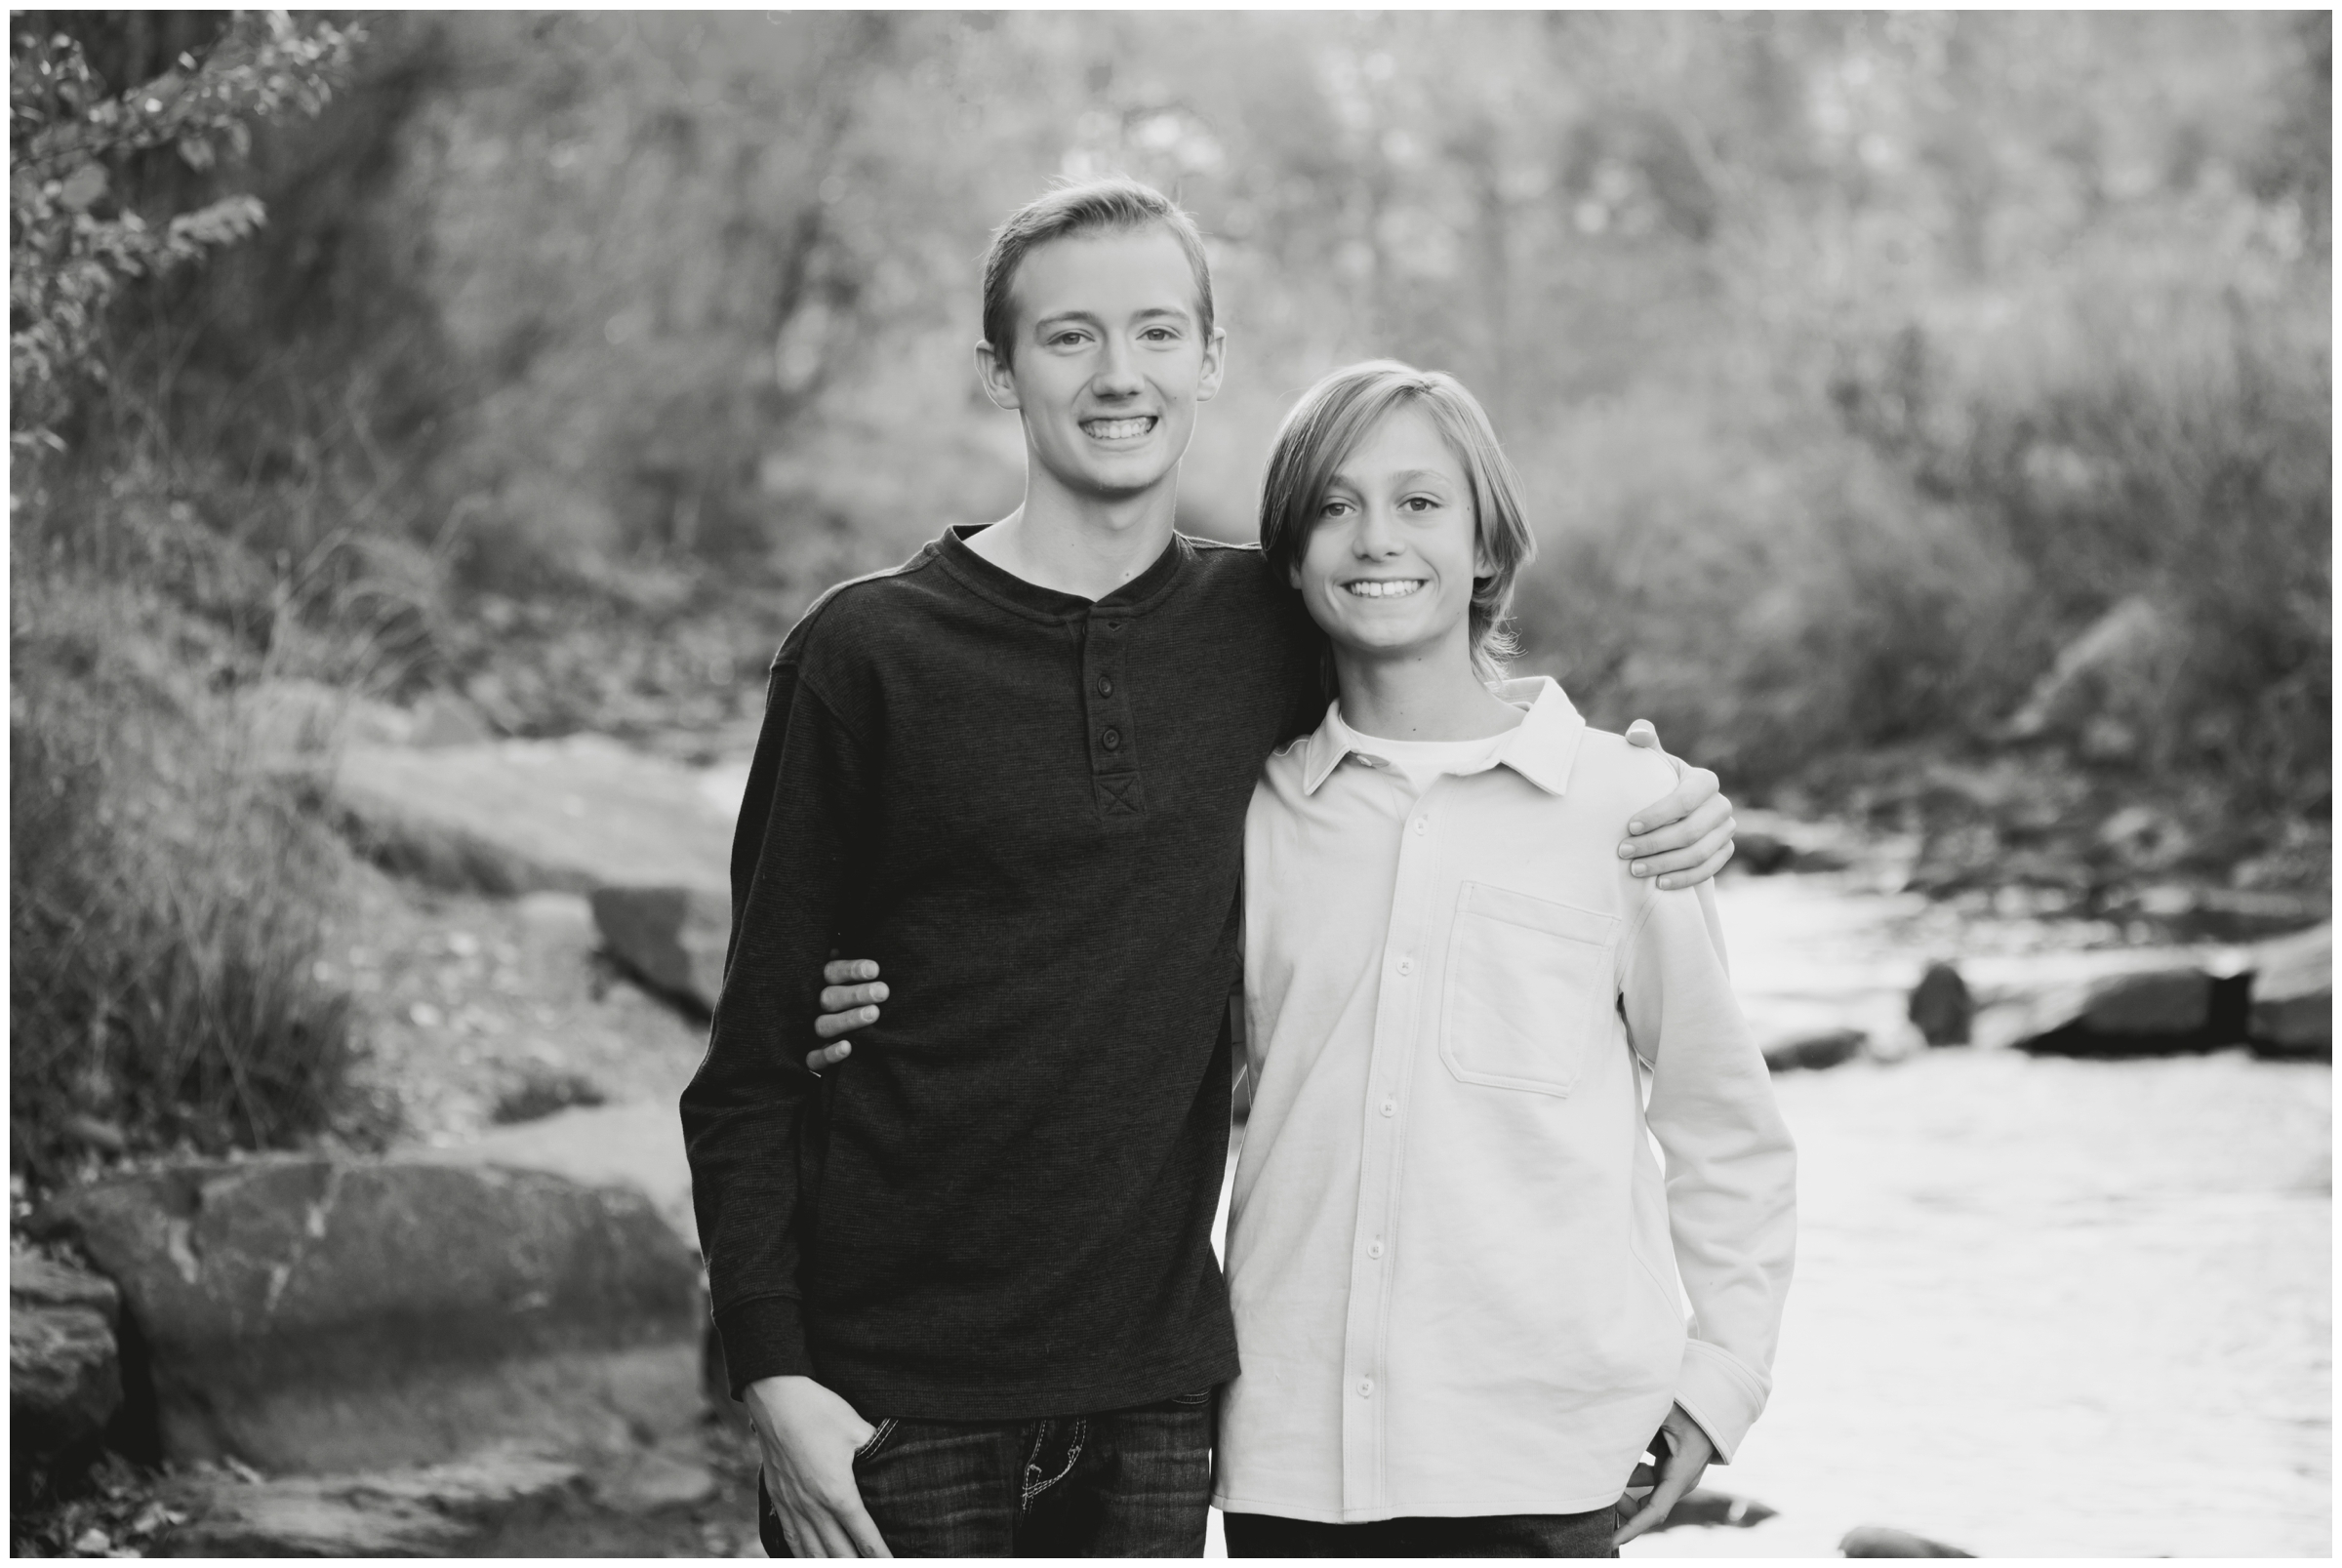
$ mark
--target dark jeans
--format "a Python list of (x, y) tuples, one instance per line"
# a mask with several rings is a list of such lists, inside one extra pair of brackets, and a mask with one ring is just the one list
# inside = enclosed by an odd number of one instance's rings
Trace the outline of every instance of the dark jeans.
[(1405, 1517), (1353, 1524), (1318, 1523), (1272, 1516), (1231, 1512), (1224, 1516), (1230, 1557), (1617, 1557), (1611, 1539), (1619, 1524), (1616, 1507), (1576, 1514), (1446, 1517)]
[[(854, 1463), (861, 1497), (889, 1548), (896, 1556), (1201, 1556), (1205, 1546), (1211, 1468), (1213, 1395), (1208, 1390), (1142, 1407), (1088, 1415), (974, 1423), (884, 1418)], [(787, 1555), (778, 1520), (759, 1483), (759, 1533), (769, 1556)]]

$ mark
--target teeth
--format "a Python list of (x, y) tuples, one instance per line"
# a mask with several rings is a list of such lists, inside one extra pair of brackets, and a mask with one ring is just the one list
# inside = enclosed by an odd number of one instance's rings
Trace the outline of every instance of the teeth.
[(1129, 439), (1145, 435), (1152, 427), (1154, 421), (1152, 416), (1119, 420), (1104, 420), (1085, 422), (1083, 429), (1095, 438), (1106, 440)]
[(1369, 598), (1393, 598), (1407, 596), (1426, 584), (1424, 580), (1361, 580), (1346, 584), (1346, 589), (1354, 596)]

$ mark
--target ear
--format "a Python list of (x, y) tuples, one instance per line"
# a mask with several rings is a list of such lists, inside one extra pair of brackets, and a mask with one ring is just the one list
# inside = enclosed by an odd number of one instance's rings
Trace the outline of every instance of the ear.
[(1298, 592), (1302, 589), (1302, 576), (1300, 564), (1298, 559), (1288, 567), (1287, 575), (1289, 585)]
[(989, 341), (979, 340), (974, 346), (977, 373), (986, 395), (998, 408), (1008, 411), (1021, 410), (1021, 404), (1011, 365), (1002, 359)]
[(1210, 400), (1220, 390), (1226, 367), (1226, 330), (1216, 326), (1205, 342), (1200, 375), (1194, 400), (1201, 402)]

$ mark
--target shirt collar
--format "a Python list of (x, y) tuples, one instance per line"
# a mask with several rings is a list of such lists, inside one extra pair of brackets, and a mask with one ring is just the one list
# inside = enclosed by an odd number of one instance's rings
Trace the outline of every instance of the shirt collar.
[[(1505, 765), (1552, 795), (1564, 793), (1587, 724), (1556, 682), (1546, 676), (1504, 682), (1495, 689), (1501, 700), (1528, 709), (1522, 723), (1508, 733), (1486, 766)], [(1329, 705), (1325, 718), (1305, 744), (1302, 787), (1312, 795), (1348, 756), (1371, 744), (1369, 738), (1359, 737), (1339, 719), (1338, 703)]]

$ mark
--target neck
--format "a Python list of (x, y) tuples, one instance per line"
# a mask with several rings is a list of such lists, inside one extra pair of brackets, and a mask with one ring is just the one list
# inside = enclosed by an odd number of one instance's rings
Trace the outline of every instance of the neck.
[(1176, 466), (1161, 482), (1134, 496), (1109, 499), (1074, 494), (1030, 462), (1024, 503), (1004, 518), (968, 539), (969, 547), (993, 564), (1036, 585), (1093, 600), (1106, 597), (1151, 566), (1171, 541), (1176, 513)]
[(1522, 714), (1484, 686), (1471, 662), (1468, 638), (1462, 627), (1432, 649), (1369, 654), (1335, 646), (1334, 656), (1343, 720), (1355, 731), (1381, 739), (1406, 741), (1466, 741), (1491, 737), (1518, 724)]

